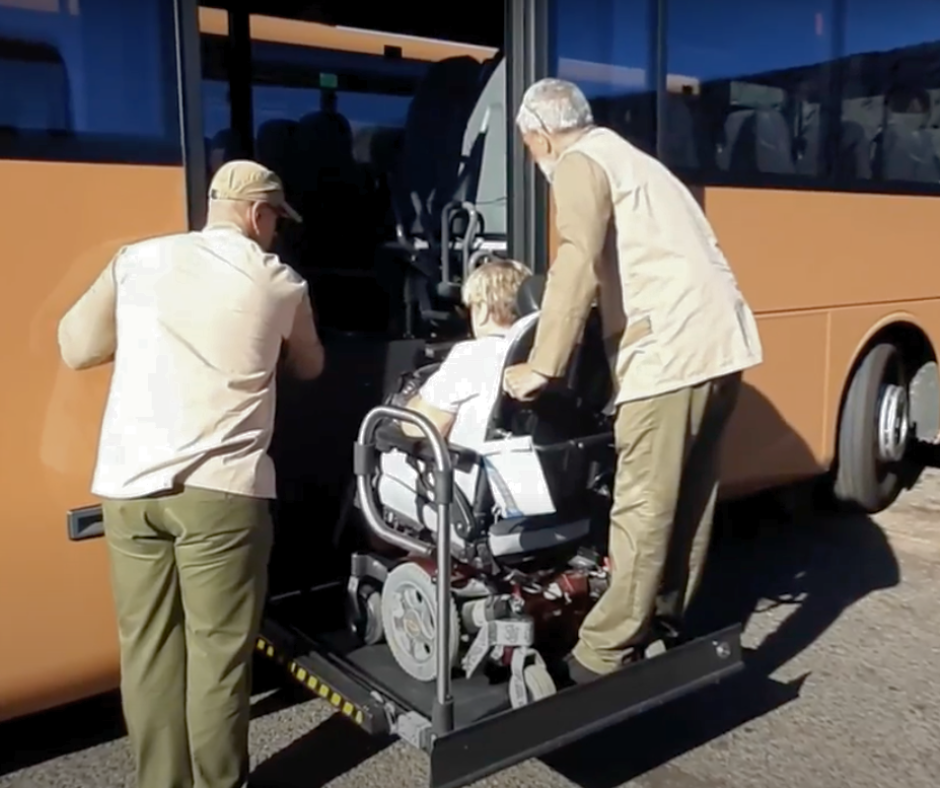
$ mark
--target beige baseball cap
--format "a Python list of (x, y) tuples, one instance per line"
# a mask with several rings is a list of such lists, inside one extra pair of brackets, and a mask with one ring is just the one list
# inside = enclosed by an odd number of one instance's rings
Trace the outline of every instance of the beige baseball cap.
[(212, 179), (209, 190), (209, 200), (231, 200), (268, 203), (282, 215), (300, 224), (302, 217), (287, 203), (283, 185), (279, 177), (271, 170), (256, 162), (248, 160), (233, 160), (222, 165)]

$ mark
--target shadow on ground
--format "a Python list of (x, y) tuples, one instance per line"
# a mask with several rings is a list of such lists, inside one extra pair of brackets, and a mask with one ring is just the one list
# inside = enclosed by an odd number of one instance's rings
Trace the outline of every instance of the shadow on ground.
[(702, 588), (688, 622), (693, 632), (704, 633), (738, 621), (746, 625), (753, 615), (779, 605), (793, 606), (790, 615), (759, 644), (745, 652), (746, 671), (734, 678), (577, 743), (543, 759), (548, 765), (584, 788), (614, 788), (797, 699), (808, 673), (786, 683), (772, 677), (777, 670), (813, 644), (850, 606), (872, 592), (899, 584), (900, 566), (881, 528), (865, 515), (828, 516), (808, 506), (809, 496), (798, 490), (788, 500), (797, 502), (797, 512), (782, 505), (778, 495), (765, 495), (724, 507), (716, 524), (718, 533)]
[[(121, 710), (119, 693), (113, 692), (108, 694), (0, 725), (0, 777), (44, 762), (116, 740), (126, 735)], [(256, 719), (310, 699), (294, 682), (284, 682), (282, 673), (262, 659), (257, 659), (254, 680), (253, 695), (257, 696), (252, 706), (252, 718)]]

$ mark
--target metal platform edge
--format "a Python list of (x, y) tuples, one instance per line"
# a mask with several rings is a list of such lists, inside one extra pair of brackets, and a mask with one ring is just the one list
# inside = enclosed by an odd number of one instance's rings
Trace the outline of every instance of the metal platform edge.
[(542, 755), (606, 728), (729, 677), (743, 669), (740, 625), (736, 624), (623, 668), (615, 673), (587, 684), (570, 688), (528, 706), (499, 714), (436, 739), (431, 752), (430, 788), (460, 788), (523, 761)]
[(308, 649), (306, 641), (270, 619), (265, 619), (256, 642), (256, 650), (286, 668), (291, 676), (313, 694), (325, 700), (353, 722), (370, 734), (377, 736), (386, 736), (390, 734), (389, 720), (384, 706), (380, 699), (374, 696), (369, 688), (352, 677), (326, 657)]

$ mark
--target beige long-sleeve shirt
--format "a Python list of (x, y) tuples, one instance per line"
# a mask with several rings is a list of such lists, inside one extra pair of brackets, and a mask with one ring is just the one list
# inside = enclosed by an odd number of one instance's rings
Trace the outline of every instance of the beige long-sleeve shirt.
[(549, 377), (562, 376), (596, 298), (601, 316), (607, 351), (615, 382), (614, 404), (655, 396), (761, 364), (762, 349), (755, 321), (703, 211), (686, 187), (660, 162), (636, 148), (608, 128), (591, 129), (560, 155), (551, 187), (556, 210), (558, 250), (548, 274), (537, 334), (529, 360), (534, 369)]
[(300, 378), (315, 378), (323, 367), (323, 349), (316, 331), (306, 284), (294, 271), (229, 225), (217, 225), (203, 231), (152, 239), (123, 248), (59, 323), (58, 338), (62, 360), (74, 370), (114, 361), (114, 369), (101, 431), (92, 492), (104, 498), (137, 498), (186, 485), (257, 497), (275, 497), (274, 467), (267, 453), (273, 429), (276, 369), (282, 353), (287, 368)]
[[(536, 336), (529, 361), (533, 369), (548, 377), (563, 376), (573, 350), (580, 340), (588, 316), (596, 298), (603, 292), (610, 293), (614, 271), (608, 270), (615, 261), (604, 253), (608, 234), (613, 222), (611, 194), (604, 171), (585, 155), (571, 155), (560, 160), (554, 173), (552, 191), (556, 218), (557, 252), (548, 272)], [(617, 299), (606, 299), (601, 310), (605, 336), (614, 336), (624, 330), (623, 310), (618, 308)]]

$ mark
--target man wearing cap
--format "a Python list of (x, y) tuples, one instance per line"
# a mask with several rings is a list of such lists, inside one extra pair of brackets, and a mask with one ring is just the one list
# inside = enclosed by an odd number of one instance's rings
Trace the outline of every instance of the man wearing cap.
[(252, 161), (230, 161), (217, 170), (210, 187), (207, 225), (199, 231), (150, 239), (122, 248), (59, 324), (58, 341), (63, 362), (76, 371), (114, 361), (113, 374), (102, 426), (92, 490), (102, 500), (120, 640), (123, 705), (140, 788), (239, 788), (247, 784), (250, 663), (267, 587), (267, 565), (273, 537), (268, 503), (275, 497), (274, 465), (267, 453), (273, 427), (277, 363), (301, 379), (315, 379), (323, 369), (324, 352), (315, 327), (307, 284), (269, 251), (279, 219), (301, 220), (285, 200), (282, 184), (273, 172)]

